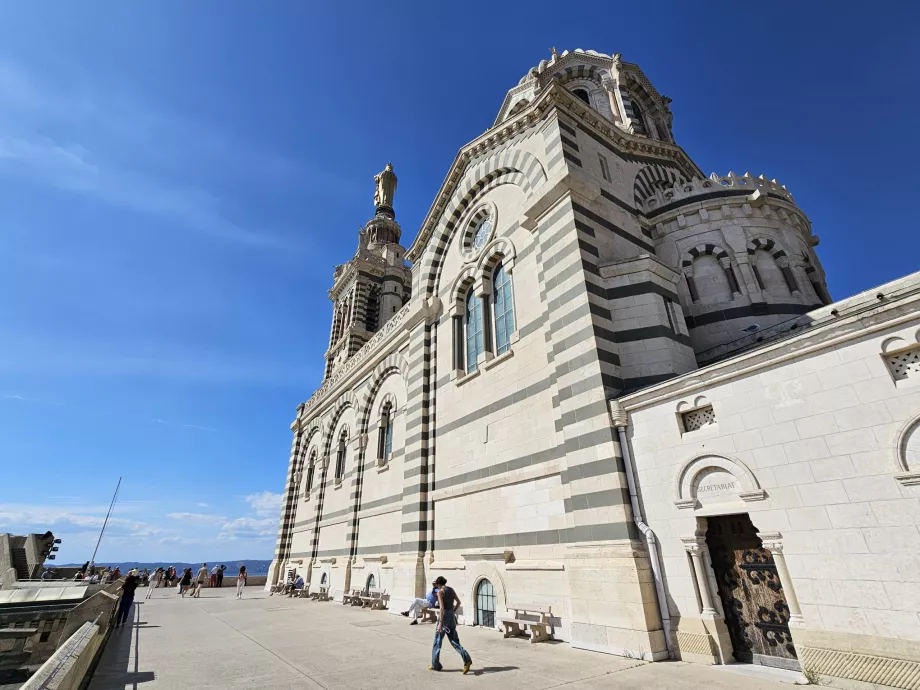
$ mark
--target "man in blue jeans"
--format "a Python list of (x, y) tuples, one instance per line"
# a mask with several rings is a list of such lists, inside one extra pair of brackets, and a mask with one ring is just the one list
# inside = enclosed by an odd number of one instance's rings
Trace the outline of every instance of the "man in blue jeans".
[(446, 578), (441, 576), (436, 579), (435, 584), (438, 588), (438, 597), (440, 614), (436, 630), (432, 652), (432, 660), (429, 670), (441, 671), (442, 667), (439, 661), (439, 657), (443, 638), (446, 634), (452, 646), (461, 656), (464, 664), (463, 669), (463, 674), (467, 674), (472, 666), (472, 660), (469, 654), (460, 643), (457, 630), (456, 610), (461, 603), (454, 590), (447, 586)]

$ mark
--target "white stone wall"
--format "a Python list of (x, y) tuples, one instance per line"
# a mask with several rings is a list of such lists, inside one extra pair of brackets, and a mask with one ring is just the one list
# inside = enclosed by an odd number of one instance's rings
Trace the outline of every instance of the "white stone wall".
[[(798, 594), (805, 628), (792, 631), (798, 645), (823, 633), (822, 644), (853, 648), (853, 635), (875, 639), (861, 642), (864, 653), (910, 657), (920, 652), (920, 644), (905, 650), (903, 643), (920, 641), (920, 486), (901, 483), (895, 476), (906, 469), (899, 460), (898, 440), (911, 421), (920, 417), (920, 377), (896, 383), (882, 356), (886, 343), (917, 343), (920, 323), (915, 304), (866, 321), (842, 315), (840, 329), (798, 339), (706, 368), (702, 382), (679, 379), (620, 401), (629, 413), (629, 434), (644, 510), (661, 546), (672, 616), (698, 620), (700, 611), (687, 554), (681, 541), (705, 527), (705, 516), (748, 512), (759, 533), (779, 532), (792, 581), (783, 584)], [(689, 433), (682, 432), (678, 411), (707, 404), (713, 407), (717, 423)], [(690, 476), (680, 492), (680, 477), (694, 458), (708, 457), (696, 465), (713, 467), (701, 481), (711, 489), (696, 493)], [(842, 311), (878, 301), (873, 291), (836, 306)], [(743, 500), (740, 493), (759, 490), (766, 494)], [(718, 594), (713, 581), (709, 583), (718, 609)]]

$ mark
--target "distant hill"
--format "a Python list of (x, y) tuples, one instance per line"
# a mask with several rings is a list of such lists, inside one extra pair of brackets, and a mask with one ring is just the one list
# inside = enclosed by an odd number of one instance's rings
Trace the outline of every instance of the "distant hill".
[[(207, 562), (209, 569), (216, 564), (226, 566), (225, 575), (236, 575), (241, 565), (245, 564), (247, 568), (247, 573), (252, 576), (258, 576), (267, 575), (271, 560), (232, 560)], [(158, 567), (174, 566), (179, 572), (186, 567), (191, 567), (195, 572), (201, 566), (201, 562), (192, 563), (178, 562), (101, 562), (96, 564), (100, 566), (119, 567), (123, 573), (133, 568), (141, 570), (148, 569), (152, 571)], [(51, 563), (56, 567), (81, 567), (83, 563), (57, 564)]]

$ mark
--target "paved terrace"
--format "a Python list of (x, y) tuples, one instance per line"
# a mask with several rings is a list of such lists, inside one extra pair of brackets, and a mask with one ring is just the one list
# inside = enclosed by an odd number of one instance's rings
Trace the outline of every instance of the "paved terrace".
[(585, 689), (649, 688), (783, 690), (795, 674), (756, 667), (706, 667), (678, 662), (648, 663), (573, 649), (563, 643), (530, 644), (526, 639), (504, 639), (499, 632), (468, 627), (460, 628), (461, 641), (473, 656), (474, 667), (468, 676), (460, 674), (461, 660), (445, 640), (441, 658), (445, 671), (438, 673), (427, 670), (434, 627), (430, 622), (412, 626), (400, 616), (345, 607), (338, 603), (267, 596), (261, 589), (247, 588), (242, 601), (235, 600), (235, 589), (203, 590), (199, 600), (181, 599), (174, 590), (156, 590), (151, 601), (142, 600), (146, 590), (138, 589), (140, 608), (135, 606), (132, 627), (113, 631), (89, 690), (255, 689), (378, 688), (482, 687), (535, 690), (559, 687)]

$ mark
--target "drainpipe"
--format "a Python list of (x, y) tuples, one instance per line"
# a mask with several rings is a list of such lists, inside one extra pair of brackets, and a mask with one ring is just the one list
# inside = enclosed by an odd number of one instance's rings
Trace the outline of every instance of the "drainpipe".
[(616, 426), (624, 463), (626, 479), (631, 502), (634, 521), (636, 525), (645, 538), (647, 544), (655, 585), (656, 598), (664, 632), (667, 651), (670, 659), (675, 658), (671, 637), (671, 621), (663, 584), (657, 541), (654, 533), (644, 520), (638, 500), (634, 470), (630, 451), (625, 431), (628, 424), (628, 416), (619, 403), (614, 400), (609, 403), (612, 422)]

